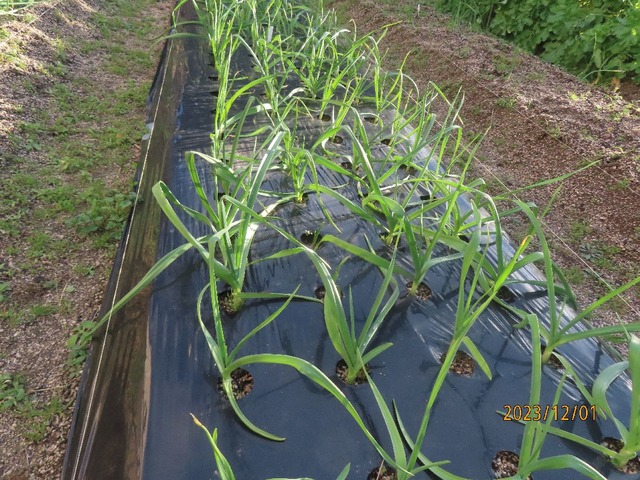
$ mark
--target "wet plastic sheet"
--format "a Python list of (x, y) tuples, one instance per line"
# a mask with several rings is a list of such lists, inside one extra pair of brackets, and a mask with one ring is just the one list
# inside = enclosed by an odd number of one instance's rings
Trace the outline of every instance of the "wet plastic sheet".
[[(219, 431), (218, 443), (240, 480), (257, 480), (275, 477), (333, 479), (350, 462), (352, 479), (365, 479), (381, 459), (344, 408), (330, 395), (289, 367), (259, 364), (248, 366), (256, 381), (252, 393), (238, 402), (246, 416), (263, 429), (288, 439), (282, 443), (265, 440), (244, 429), (217, 387), (218, 374), (196, 319), (196, 296), (209, 279), (201, 258), (194, 252), (181, 256), (148, 290), (115, 315), (94, 347), (85, 372), (63, 474), (63, 479), (215, 479), (212, 451), (202, 431), (193, 424), (190, 414)], [(206, 42), (191, 38), (170, 41), (152, 94), (150, 135), (144, 146), (139, 185), (142, 202), (137, 204), (121, 248), (107, 295), (106, 310), (141, 278), (156, 260), (185, 241), (160, 213), (149, 189), (162, 178), (181, 202), (195, 208), (198, 203), (183, 157), (191, 149), (208, 153), (216, 83)], [(528, 402), (531, 368), (531, 346), (528, 330), (513, 329), (516, 319), (498, 307), (490, 307), (480, 318), (469, 334), (491, 367), (493, 378), (490, 382), (478, 368), (471, 377), (449, 376), (437, 400), (423, 450), (431, 460), (450, 460), (447, 471), (473, 479), (491, 479), (490, 463), (497, 450), (518, 451), (524, 429), (518, 422), (506, 422), (496, 411)], [(394, 399), (405, 424), (414, 437), (430, 390), (451, 337), (458, 292), (460, 264), (451, 261), (434, 267), (425, 279), (434, 294), (425, 302), (402, 295), (374, 342), (391, 341), (395, 345), (373, 360), (371, 376), (387, 400)], [(327, 336), (321, 304), (294, 300), (278, 318), (243, 347), (241, 355), (270, 352), (299, 356), (313, 363), (341, 386), (334, 372), (338, 358)], [(300, 255), (252, 265), (245, 281), (246, 292), (291, 292), (300, 285), (299, 294), (312, 296), (321, 283), (309, 259)], [(357, 318), (365, 317), (374, 293), (383, 280), (376, 268), (353, 257), (343, 267), (338, 282), (343, 292), (351, 292)], [(278, 225), (297, 236), (308, 230), (337, 234), (326, 222), (317, 196), (311, 195), (305, 206), (289, 204), (277, 210)], [(356, 218), (330, 197), (321, 198), (347, 241), (366, 247), (365, 236), (377, 250), (385, 249), (374, 227)], [(614, 359), (594, 341), (581, 341), (560, 348), (587, 383)], [(282, 302), (248, 301), (242, 311), (226, 320), (227, 340), (231, 346), (280, 306)], [(391, 448), (382, 418), (368, 386), (341, 387), (384, 447)], [(541, 457), (570, 453), (587, 460), (609, 478), (623, 477), (589, 450), (548, 435)], [(254, 260), (290, 247), (287, 240), (260, 226), (250, 253)], [(546, 316), (549, 304), (539, 290), (519, 284), (513, 288), (516, 306)], [(556, 423), (563, 428), (596, 441), (615, 434), (612, 424), (577, 420)], [(613, 384), (610, 398), (614, 412), (627, 421), (629, 413), (629, 383), (622, 378)], [(544, 366), (541, 405), (551, 405), (561, 374)], [(331, 244), (323, 244), (318, 251), (333, 267), (346, 255)], [(584, 405), (578, 390), (566, 384), (559, 405)], [(320, 182), (333, 187), (345, 184), (345, 178), (319, 168)], [(578, 478), (575, 472), (536, 472), (536, 480)], [(280, 191), (287, 186), (284, 175), (272, 173), (264, 189)], [(325, 128), (321, 119), (308, 120), (307, 131), (311, 139)], [(188, 217), (182, 219), (196, 235), (206, 233)], [(517, 274), (525, 278), (540, 278), (538, 271), (527, 269)], [(207, 178), (206, 166), (198, 164), (203, 179)], [(406, 267), (409, 257), (405, 254), (397, 260)], [(350, 151), (348, 141), (339, 148)]]

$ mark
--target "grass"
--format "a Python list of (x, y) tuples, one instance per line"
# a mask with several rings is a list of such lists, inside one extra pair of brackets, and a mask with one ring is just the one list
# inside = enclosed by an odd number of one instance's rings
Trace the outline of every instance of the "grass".
[[(6, 377), (4, 369), (0, 374), (0, 406), (3, 427), (11, 440), (1, 448), (10, 470), (46, 476), (43, 469), (61, 460), (61, 450), (55, 445), (61, 427), (71, 416), (68, 399), (77, 380), (67, 378), (81, 373), (84, 351), (68, 365), (54, 357), (42, 356), (27, 366), (29, 355), (17, 355), (22, 347), (37, 348), (29, 336), (47, 337), (46, 341), (58, 351), (65, 348), (65, 337), (71, 333), (69, 325), (79, 318), (90, 319), (96, 299), (92, 290), (106, 281), (106, 270), (129, 211), (118, 203), (128, 199), (137, 153), (135, 149), (144, 130), (144, 108), (155, 62), (149, 59), (149, 37), (143, 42), (122, 37), (121, 31), (111, 36), (128, 45), (132, 53), (105, 58), (105, 52), (113, 48), (113, 41), (99, 40), (102, 49), (90, 58), (82, 55), (82, 37), (100, 35), (91, 20), (86, 4), (48, 5), (46, 9), (21, 8), (45, 2), (38, 1), (24, 2), (0, 1), (0, 41), (3, 53), (0, 59), (6, 79), (7, 107), (0, 139), (1, 174), (0, 223), (2, 259), (0, 270), (0, 328), (13, 340), (0, 346), (0, 358), (11, 360), (23, 374)], [(144, 0), (135, 2), (113, 2), (91, 6), (121, 20), (132, 31), (150, 33), (149, 24), (158, 32), (166, 25), (155, 26), (146, 8), (154, 2)], [(78, 228), (92, 229), (83, 239), (67, 221), (84, 213), (88, 215), (88, 222), (78, 222)], [(14, 31), (10, 26), (36, 19), (25, 16), (30, 12), (44, 15), (44, 21)], [(60, 21), (59, 11), (73, 12), (73, 26)], [(126, 18), (117, 4), (122, 4), (132, 15)], [(15, 447), (30, 451), (28, 461)], [(86, 282), (76, 281), (77, 277), (93, 273)], [(123, 78), (108, 73), (119, 68)], [(71, 390), (57, 390), (65, 381)], [(19, 106), (11, 106), (11, 98), (19, 99)], [(52, 321), (52, 315), (60, 315), (62, 322)], [(13, 11), (11, 17), (6, 17), (8, 5)], [(7, 138), (5, 127), (14, 127)], [(147, 59), (140, 51), (145, 48)]]
[(0, 0), (0, 18), (4, 16), (15, 16), (19, 15), (24, 14), (23, 10), (27, 8), (44, 2), (44, 0)]
[(28, 401), (25, 389), (23, 376), (12, 374), (2, 373), (0, 376), (0, 412), (12, 408), (16, 408)]
[[(327, 265), (312, 249), (305, 249), (319, 274), (325, 289), (325, 295), (323, 299), (324, 319), (328, 334), (334, 347), (346, 364), (347, 370), (345, 381), (349, 384), (354, 384), (357, 380), (363, 381), (366, 376), (368, 362), (390, 347), (392, 343), (384, 343), (369, 351), (367, 349), (387, 315), (399, 297), (397, 283), (393, 277), (394, 267), (394, 259), (392, 259), (387, 270), (383, 271), (384, 279), (372, 303), (367, 317), (358, 335), (356, 332), (356, 318), (353, 307), (353, 296), (349, 290), (349, 317), (345, 311), (342, 303), (341, 294), (336, 284), (334, 276), (338, 276), (339, 268), (332, 276)], [(391, 285), (392, 293), (383, 304), (386, 293)]]

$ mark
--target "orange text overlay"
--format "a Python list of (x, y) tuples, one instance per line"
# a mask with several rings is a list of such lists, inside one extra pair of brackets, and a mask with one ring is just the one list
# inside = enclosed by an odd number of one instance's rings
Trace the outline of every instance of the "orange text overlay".
[(503, 406), (506, 412), (501, 412), (504, 421), (546, 421), (550, 419), (556, 421), (586, 421), (590, 419), (595, 421), (597, 416), (596, 406), (578, 405), (549, 405), (507, 404)]

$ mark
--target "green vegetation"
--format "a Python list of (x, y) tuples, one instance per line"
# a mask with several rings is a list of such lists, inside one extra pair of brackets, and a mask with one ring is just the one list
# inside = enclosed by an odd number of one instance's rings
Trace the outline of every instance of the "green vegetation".
[[(456, 19), (474, 24), (500, 37), (504, 38), (552, 63), (558, 64), (590, 81), (599, 81), (613, 77), (621, 78), (628, 76), (640, 84), (640, 30), (640, 4), (634, 0), (580, 0), (563, 0), (551, 1), (527, 0), (516, 2), (498, 2), (494, 0), (479, 0), (472, 3), (459, 0), (434, 0), (437, 7), (453, 15)], [(504, 72), (511, 71), (512, 67), (505, 64)]]
[(20, 14), (22, 10), (26, 8), (43, 2), (45, 0), (0, 0), (0, 18), (3, 16), (14, 16)]
[(0, 411), (2, 411), (20, 406), (28, 400), (25, 392), (24, 381), (20, 375), (15, 375), (2, 373), (0, 376)]

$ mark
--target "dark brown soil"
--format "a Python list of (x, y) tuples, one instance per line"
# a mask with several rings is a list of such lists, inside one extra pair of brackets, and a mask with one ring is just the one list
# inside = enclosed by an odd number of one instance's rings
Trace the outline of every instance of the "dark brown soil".
[(396, 470), (390, 467), (384, 465), (380, 467), (377, 467), (368, 474), (367, 480), (397, 480), (397, 474)]
[[(507, 478), (516, 475), (518, 472), (518, 467), (519, 457), (516, 453), (509, 451), (499, 451), (494, 457), (492, 461), (491, 467), (494, 477), (497, 479)], [(528, 476), (528, 480), (532, 480), (532, 476)]]
[[(475, 363), (472, 357), (464, 351), (458, 350), (454, 356), (454, 360), (450, 367), (449, 366), (449, 371), (457, 375), (464, 376), (470, 376), (474, 373)], [(447, 353), (443, 353), (440, 358), (440, 362), (444, 361)]]
[[(344, 360), (339, 360), (336, 366), (336, 374), (339, 379), (347, 384), (348, 367)], [(353, 385), (359, 385), (367, 382), (367, 377), (364, 371), (361, 370), (356, 376)], [(367, 364), (365, 367), (368, 374), (371, 370), (371, 367)]]
[[(244, 369), (240, 368), (231, 371), (232, 391), (235, 399), (240, 399), (248, 395), (252, 390), (254, 386), (254, 379), (251, 373)], [(218, 378), (218, 390), (224, 394), (222, 378)]]
[[(636, 456), (636, 457), (631, 459), (624, 467), (617, 469), (622, 472), (628, 474), (636, 474), (640, 472), (640, 457)], [(602, 439), (601, 444), (606, 447), (616, 452), (620, 452), (625, 444), (619, 439), (610, 437), (606, 437)]]
[[(424, 283), (419, 283), (415, 296), (421, 300), (426, 301), (431, 297), (432, 293), (431, 289)], [(413, 282), (411, 281), (406, 284), (407, 291), (410, 291), (413, 286)]]

